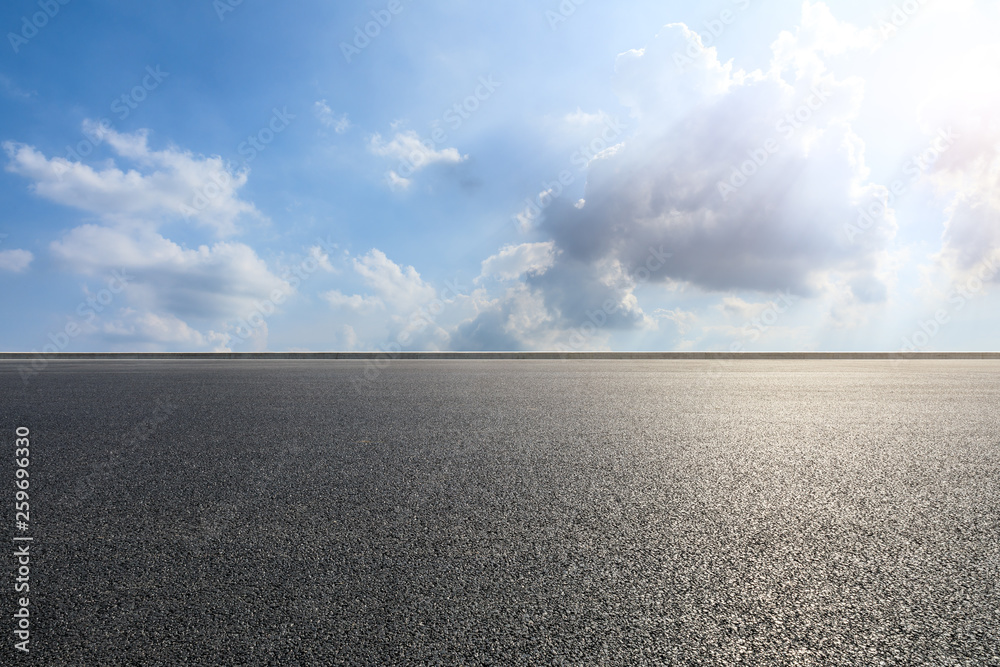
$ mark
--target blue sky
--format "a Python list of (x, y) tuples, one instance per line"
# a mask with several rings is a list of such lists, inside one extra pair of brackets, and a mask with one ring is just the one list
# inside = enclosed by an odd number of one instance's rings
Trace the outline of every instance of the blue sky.
[(703, 3), (580, 0), (492, 3), (399, 0), (358, 3), (231, 1), (159, 4), (44, 0), (7, 2), (0, 12), (6, 38), (0, 58), (0, 283), (4, 297), (0, 349), (12, 351), (497, 350), (994, 350), (1000, 273), (1000, 141), (996, 2), (831, 2), (728, 0)]

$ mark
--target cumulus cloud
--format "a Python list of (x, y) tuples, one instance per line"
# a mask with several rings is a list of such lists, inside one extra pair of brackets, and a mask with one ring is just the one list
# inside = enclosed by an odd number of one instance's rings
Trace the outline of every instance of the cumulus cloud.
[[(860, 204), (876, 195), (882, 188), (865, 182), (864, 145), (848, 125), (861, 98), (859, 83), (825, 76), (787, 81), (776, 73), (734, 76), (730, 67), (720, 65), (708, 51), (705, 64), (678, 74), (669, 56), (695, 36), (682, 27), (668, 27), (649, 48), (620, 57), (619, 68), (632, 101), (634, 114), (642, 121), (636, 134), (615, 153), (590, 163), (584, 207), (553, 207), (540, 226), (568, 256), (591, 262), (612, 257), (634, 271), (651, 247), (664, 246), (675, 255), (653, 281), (680, 280), (708, 290), (751, 289), (765, 291), (787, 288), (801, 294), (812, 294), (816, 274), (832, 269), (871, 270), (874, 261), (869, 250), (850, 243), (842, 231)], [(686, 94), (687, 109), (678, 108)]]
[(335, 332), (334, 341), (334, 348), (343, 351), (349, 351), (355, 349), (358, 343), (358, 337), (354, 328), (348, 325), (343, 325)]
[(399, 176), (394, 170), (390, 170), (387, 174), (387, 180), (392, 190), (404, 190), (409, 188), (412, 183), (412, 180)]
[(997, 111), (1000, 107), (1000, 85), (992, 77), (986, 78), (980, 73), (996, 71), (1000, 64), (1000, 47), (975, 48), (962, 55), (962, 69), (942, 79), (948, 82), (928, 95), (921, 109), (921, 116), (928, 135), (931, 178), (950, 199), (939, 259), (957, 280), (971, 273), (1000, 282), (1000, 271), (988, 267), (1000, 267), (1000, 123), (997, 119)]
[(322, 247), (317, 245), (318, 246), (311, 246), (308, 250), (308, 258), (312, 259), (321, 270), (330, 273), (338, 273), (339, 271), (334, 267), (330, 261), (329, 255)]
[(215, 351), (227, 351), (230, 338), (227, 334), (211, 331), (206, 334), (201, 333), (177, 317), (169, 314), (164, 315), (124, 307), (117, 315), (103, 326), (102, 333), (110, 345), (118, 347), (125, 345), (130, 349), (167, 346), (174, 350), (196, 350), (211, 348)]
[(220, 157), (204, 157), (174, 148), (156, 151), (148, 147), (148, 133), (144, 130), (128, 135), (88, 122), (83, 125), (85, 133), (106, 144), (121, 158), (134, 164), (126, 170), (113, 163), (97, 168), (60, 157), (49, 158), (32, 146), (8, 141), (3, 144), (8, 157), (7, 170), (33, 180), (32, 191), (41, 197), (99, 215), (110, 222), (133, 224), (138, 221), (154, 224), (174, 220), (188, 220), (212, 229), (220, 236), (235, 234), (240, 216), (262, 217), (254, 205), (241, 199), (237, 193), (247, 182), (248, 172), (233, 172)]
[(433, 287), (424, 281), (413, 266), (401, 266), (392, 261), (380, 250), (372, 249), (369, 253), (353, 260), (354, 269), (362, 278), (367, 285), (373, 289), (381, 300), (401, 310), (416, 308), (434, 299), (436, 293)]
[[(632, 117), (629, 137), (589, 161), (584, 199), (575, 205), (558, 199), (548, 206), (535, 231), (546, 239), (555, 260), (523, 280), (533, 299), (544, 303), (552, 325), (568, 332), (592, 320), (599, 309), (604, 329), (648, 327), (652, 321), (641, 309), (633, 292), (640, 282), (712, 292), (789, 292), (801, 296), (818, 296), (833, 279), (850, 282), (867, 302), (885, 297), (878, 284), (878, 266), (897, 229), (890, 210), (884, 212), (864, 241), (852, 242), (844, 232), (862, 204), (887, 195), (886, 187), (869, 182), (864, 143), (851, 128), (863, 97), (862, 80), (836, 77), (823, 66), (825, 56), (875, 48), (877, 35), (837, 21), (822, 3), (805, 2), (801, 29), (776, 39), (771, 69), (747, 73), (719, 60), (715, 50), (702, 48), (681, 68), (675, 60), (700, 38), (683, 24), (666, 25), (651, 43), (618, 56), (614, 89)], [(514, 303), (498, 302), (462, 326), (466, 338), (483, 329), (486, 320), (507, 322), (525, 295), (518, 293)], [(498, 264), (510, 248), (487, 261)]]
[(402, 317), (395, 317), (389, 327), (388, 340), (395, 341), (402, 347), (414, 350), (441, 350), (449, 348), (451, 338), (449, 332), (435, 320), (433, 314), (418, 310)]
[(329, 106), (326, 100), (324, 99), (314, 103), (314, 112), (318, 120), (325, 126), (332, 129), (338, 134), (342, 134), (352, 127), (346, 113), (337, 116)]
[(336, 308), (346, 308), (352, 310), (364, 312), (384, 308), (384, 304), (378, 297), (358, 295), (346, 295), (338, 290), (331, 290), (321, 295), (330, 305)]
[(756, 316), (771, 305), (770, 303), (750, 303), (739, 297), (728, 296), (723, 298), (717, 308), (728, 317), (740, 320), (748, 320)]
[[(245, 332), (238, 340), (260, 350), (267, 346), (267, 323), (260, 317), (262, 309), (273, 314), (276, 304), (295, 291), (289, 282), (276, 276), (249, 245), (225, 240), (188, 248), (163, 237), (157, 229), (166, 224), (187, 221), (207, 229), (214, 237), (235, 234), (242, 216), (264, 217), (237, 193), (247, 180), (247, 171), (234, 173), (221, 158), (200, 156), (172, 147), (160, 151), (149, 148), (147, 131), (125, 134), (86, 122), (84, 131), (97, 141), (106, 143), (127, 168), (120, 168), (110, 159), (97, 167), (60, 158), (49, 158), (32, 146), (10, 142), (3, 144), (9, 159), (7, 170), (30, 179), (32, 192), (46, 199), (96, 215), (101, 224), (83, 224), (69, 230), (48, 245), (53, 257), (61, 268), (90, 278), (116, 274), (128, 277), (127, 288), (119, 298), (125, 305), (114, 319), (105, 319), (102, 327), (88, 321), (86, 331), (103, 336), (111, 345), (158, 346), (168, 349), (220, 349), (237, 340), (228, 332)], [(318, 245), (308, 251), (317, 266), (332, 272), (328, 256)], [(258, 319), (248, 327), (246, 321), (256, 315)]]
[(606, 115), (601, 112), (589, 113), (584, 111), (578, 107), (576, 111), (566, 114), (562, 120), (564, 124), (577, 127), (586, 127), (603, 123)]
[(467, 158), (461, 155), (456, 148), (436, 149), (431, 142), (422, 141), (415, 131), (410, 130), (405, 132), (398, 132), (391, 141), (385, 142), (377, 132), (371, 139), (369, 146), (373, 154), (403, 161), (408, 161), (413, 167), (415, 171), (436, 163), (458, 163)]
[(553, 241), (538, 243), (530, 243), (506, 246), (496, 255), (490, 257), (482, 262), (482, 271), (479, 280), (486, 278), (498, 278), (502, 280), (512, 280), (526, 274), (541, 274), (554, 265), (556, 253)]
[(772, 45), (773, 67), (780, 72), (789, 71), (797, 77), (815, 77), (827, 70), (826, 62), (829, 57), (857, 51), (872, 53), (886, 40), (886, 35), (874, 27), (860, 28), (849, 23), (837, 21), (825, 3), (808, 1), (803, 4), (800, 24), (795, 33), (783, 31)]
[(429, 166), (436, 164), (456, 164), (465, 161), (468, 156), (461, 155), (457, 149), (452, 147), (438, 148), (433, 141), (424, 140), (413, 130), (398, 133), (387, 143), (378, 132), (371, 137), (368, 148), (371, 153), (391, 159), (397, 163), (396, 167), (388, 171), (386, 175), (387, 182), (393, 190), (407, 189), (412, 183), (412, 175)]
[[(580, 329), (586, 329), (586, 338), (595, 346), (607, 337), (606, 333), (596, 336), (591, 326), (606, 332), (610, 330), (655, 326), (655, 322), (642, 311), (633, 292), (637, 284), (636, 278), (625, 273), (620, 263), (612, 261), (593, 264), (555, 256), (548, 268), (541, 268), (550, 262), (551, 256), (533, 272), (524, 273), (523, 281), (496, 299), (479, 298), (475, 315), (459, 325), (453, 335), (452, 345), (458, 349), (467, 350), (510, 349), (561, 349), (569, 337), (579, 337)], [(573, 346), (582, 349), (583, 344)]]
[(257, 301), (271, 298), (274, 293), (288, 294), (292, 291), (289, 283), (271, 273), (266, 264), (248, 245), (222, 241), (211, 246), (203, 245), (195, 249), (186, 249), (154, 232), (142, 231), (132, 234), (116, 229), (94, 225), (83, 225), (72, 230), (50, 245), (53, 256), (68, 268), (87, 275), (102, 275), (117, 269), (124, 269), (135, 276), (128, 290), (131, 295), (142, 293), (144, 302), (180, 316), (235, 318), (244, 317), (255, 309)]
[(472, 298), (477, 313), (456, 327), (450, 338), (450, 348), (459, 351), (477, 351), (486, 350), (519, 351), (525, 349), (554, 348), (553, 342), (554, 318), (547, 308), (541, 293), (521, 284), (509, 288), (498, 298), (490, 300), (482, 290)]
[(14, 81), (4, 74), (0, 73), (0, 93), (12, 99), (20, 101), (26, 101), (31, 99), (38, 94), (34, 91), (26, 91), (17, 86)]
[(34, 258), (34, 254), (29, 251), (21, 249), (14, 249), (0, 251), (0, 270), (18, 273), (26, 270)]
[(659, 320), (666, 320), (674, 323), (677, 329), (678, 334), (685, 335), (694, 328), (699, 321), (698, 317), (695, 313), (677, 308), (678, 309), (657, 309), (653, 315)]
[(343, 113), (337, 116), (326, 102), (326, 100), (320, 100), (313, 105), (313, 111), (316, 115), (317, 120), (325, 126), (331, 129), (338, 134), (343, 134), (351, 128), (351, 121), (347, 118), (347, 114)]
[(449, 283), (446, 289), (438, 290), (422, 278), (415, 267), (396, 263), (378, 249), (372, 249), (368, 253), (349, 259), (354, 271), (370, 293), (349, 294), (339, 289), (325, 291), (319, 296), (344, 317), (352, 317), (350, 346), (384, 350), (386, 345), (418, 350), (448, 349), (450, 334), (438, 319), (451, 317), (445, 311), (456, 308), (460, 287)]

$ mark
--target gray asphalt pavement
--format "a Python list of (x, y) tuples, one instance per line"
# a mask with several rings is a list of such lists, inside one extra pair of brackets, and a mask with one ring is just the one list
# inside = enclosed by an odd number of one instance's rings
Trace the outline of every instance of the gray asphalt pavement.
[[(0, 663), (32, 665), (324, 665), (461, 664), (604, 665), (1000, 665), (1000, 361), (529, 361), (397, 361), (380, 370), (362, 361), (58, 361), (23, 383), (16, 362), (0, 362), (0, 434), (6, 531), (13, 538), (14, 428), (31, 429), (31, 654), (17, 654), (8, 612)], [(6, 556), (3, 609), (14, 610), (14, 557)]]

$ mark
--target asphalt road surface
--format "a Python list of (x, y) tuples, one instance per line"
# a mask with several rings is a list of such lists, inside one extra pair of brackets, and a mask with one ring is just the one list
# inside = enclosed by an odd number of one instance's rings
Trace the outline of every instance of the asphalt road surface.
[[(379, 370), (368, 362), (220, 361), (53, 362), (25, 383), (15, 362), (0, 363), (0, 436), (7, 539), (30, 534), (30, 655), (14, 649), (16, 559), (7, 548), (0, 665), (669, 664), (692, 665), (1000, 665), (1000, 361), (528, 361), (397, 361)], [(30, 429), (30, 528), (19, 533), (14, 524), (14, 435), (18, 426)]]

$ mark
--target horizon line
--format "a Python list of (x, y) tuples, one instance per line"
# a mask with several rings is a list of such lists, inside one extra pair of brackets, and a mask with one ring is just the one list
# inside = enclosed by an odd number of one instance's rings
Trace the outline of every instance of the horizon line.
[(976, 360), (1000, 360), (1000, 352), (992, 351), (969, 352), (909, 351), (880, 352), (876, 351), (860, 352), (833, 351), (821, 352), (785, 351), (773, 352), (675, 351), (634, 351), (630, 352), (610, 351), (473, 351), (469, 352), (437, 351), (370, 351), (328, 352), (82, 352), (78, 353), (0, 352), (0, 361), (18, 361), (42, 359), (47, 361), (124, 360), (160, 360), (175, 359), (208, 360), (451, 360), (471, 359), (494, 360), (567, 359), (594, 360), (703, 360), (726, 359), (768, 360), (853, 359), (881, 360), (926, 359)]

